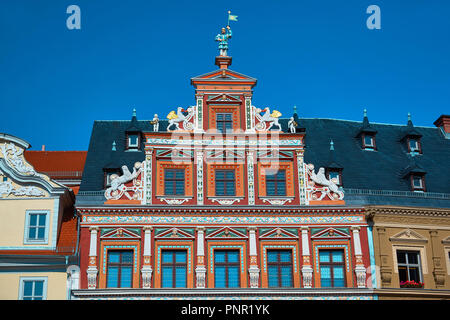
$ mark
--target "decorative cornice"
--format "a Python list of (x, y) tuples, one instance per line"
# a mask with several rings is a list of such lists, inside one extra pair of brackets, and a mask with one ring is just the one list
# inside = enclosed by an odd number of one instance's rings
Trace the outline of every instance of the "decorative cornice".
[(409, 216), (415, 216), (438, 217), (450, 217), (450, 209), (431, 208), (409, 207), (405, 207), (383, 206), (366, 206), (365, 208), (366, 216), (368, 220), (372, 220), (380, 216), (394, 215)]

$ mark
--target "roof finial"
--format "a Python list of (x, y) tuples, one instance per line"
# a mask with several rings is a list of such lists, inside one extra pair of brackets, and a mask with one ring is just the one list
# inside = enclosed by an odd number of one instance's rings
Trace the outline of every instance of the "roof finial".
[(117, 142), (113, 141), (112, 146), (112, 151), (116, 151), (116, 143)]
[(334, 151), (334, 143), (332, 139), (330, 141), (330, 150)]
[(295, 104), (293, 108), (293, 113), (296, 114), (297, 114), (297, 108)]
[(137, 109), (133, 108), (132, 117), (136, 117), (136, 110)]
[(412, 113), (408, 112), (408, 121), (411, 121), (411, 114)]
[(365, 109), (364, 108), (363, 113), (364, 118), (367, 117), (367, 109)]

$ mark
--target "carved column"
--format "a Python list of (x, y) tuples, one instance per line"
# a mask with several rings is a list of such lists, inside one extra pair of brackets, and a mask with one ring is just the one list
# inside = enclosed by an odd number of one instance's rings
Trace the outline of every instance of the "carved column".
[(141, 269), (143, 288), (151, 288), (151, 283), (152, 269), (150, 261), (151, 261), (151, 232), (153, 228), (149, 226), (146, 226), (143, 228), (144, 232), (144, 245), (143, 262), (143, 266)]
[(313, 269), (311, 265), (310, 253), (309, 246), (309, 242), (308, 227), (302, 227), (300, 228), (301, 232), (302, 252), (302, 269), (303, 287), (307, 288), (311, 288), (312, 286), (313, 273)]
[(255, 119), (253, 109), (251, 102), (251, 95), (245, 95), (245, 128), (246, 128), (245, 132), (248, 133), (255, 133)]
[(204, 132), (203, 127), (204, 112), (203, 103), (203, 95), (197, 95), (196, 98), (195, 114), (194, 123), (194, 133), (200, 133)]
[(205, 242), (204, 244), (205, 238), (204, 233), (206, 228), (202, 227), (198, 227), (197, 230), (197, 265), (195, 270), (196, 274), (196, 288), (206, 288), (206, 276), (205, 253), (205, 248), (204, 250)]
[(358, 288), (365, 288), (366, 286), (366, 269), (364, 266), (362, 259), (362, 253), (360, 239), (359, 230), (360, 232), (360, 227), (352, 227), (351, 229), (353, 233), (354, 255), (355, 253), (356, 263), (355, 271), (356, 275), (357, 283)]
[(257, 261), (257, 251), (256, 236), (256, 232), (257, 228), (253, 226), (248, 228), (249, 232), (249, 248), (250, 262), (250, 266), (248, 270), (250, 278), (250, 287), (253, 288), (258, 288), (259, 286), (259, 279), (260, 269), (258, 268)]
[(203, 205), (204, 201), (204, 189), (203, 185), (204, 179), (204, 171), (203, 160), (204, 162), (203, 155), (203, 151), (196, 151), (196, 155), (197, 175), (197, 204), (199, 205)]
[(97, 238), (98, 230), (100, 230), (96, 227), (91, 227), (90, 229), (89, 227), (90, 233), (90, 242), (89, 259), (89, 263), (87, 271), (88, 285), (88, 289), (96, 289), (97, 283), (97, 276), (98, 272), (97, 261)]
[(248, 204), (250, 205), (254, 205), (255, 203), (255, 187), (254, 183), (255, 181), (254, 174), (255, 154), (256, 152), (252, 150), (253, 151), (247, 151), (247, 167), (248, 187)]
[(444, 286), (446, 274), (441, 261), (441, 257), (438, 253), (443, 251), (444, 250), (439, 250), (438, 231), (434, 230), (430, 230), (432, 231), (429, 231), (431, 240), (432, 255), (433, 267), (433, 273), (434, 279), (436, 286), (436, 288), (440, 288)]
[(144, 187), (143, 204), (152, 204), (152, 162), (153, 148), (145, 148), (145, 160), (144, 181)]
[(383, 288), (390, 286), (392, 278), (392, 268), (389, 262), (389, 254), (390, 244), (386, 235), (386, 229), (383, 227), (378, 227), (376, 228), (378, 235), (379, 248), (380, 260), (380, 274)]
[(305, 182), (306, 184), (304, 165), (304, 160), (303, 156), (304, 152), (303, 150), (298, 149), (294, 151), (296, 151), (297, 163), (298, 180), (299, 186), (299, 193), (300, 205), (307, 205), (306, 191), (306, 187)]

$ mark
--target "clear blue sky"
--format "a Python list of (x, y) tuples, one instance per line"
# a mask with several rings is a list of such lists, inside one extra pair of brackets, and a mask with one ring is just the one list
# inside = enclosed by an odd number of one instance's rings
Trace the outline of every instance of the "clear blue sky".
[[(286, 116), (291, 115), (293, 105), (297, 105), (299, 117), (362, 120), (363, 109), (367, 108), (370, 122), (405, 124), (410, 111), (415, 125), (430, 126), (442, 114), (450, 114), (450, 1), (446, 0), (363, 0), (231, 1), (195, 0), (189, 1), (108, 0), (0, 0), (0, 131), (15, 135), (29, 141), (35, 151), (45, 144), (47, 150), (87, 150), (94, 120), (126, 120), (131, 118), (132, 109), (136, 107), (138, 119), (151, 119), (155, 111), (163, 117), (177, 106), (194, 105), (194, 91), (189, 78), (217, 69), (213, 58), (219, 53), (214, 37), (226, 23), (228, 9), (240, 20), (231, 24), (233, 32), (229, 53), (233, 58), (231, 69), (259, 79), (252, 99), (256, 106), (270, 106), (279, 110)], [(76, 3), (81, 9), (81, 30), (69, 30), (66, 26), (66, 7)], [(373, 3), (381, 8), (381, 30), (368, 30), (366, 8)]]

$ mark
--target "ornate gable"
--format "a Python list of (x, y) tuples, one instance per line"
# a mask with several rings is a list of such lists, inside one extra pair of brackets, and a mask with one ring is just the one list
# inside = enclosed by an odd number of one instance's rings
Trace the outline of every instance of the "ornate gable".
[(264, 228), (259, 231), (261, 232), (260, 239), (272, 239), (270, 240), (278, 239), (282, 240), (291, 239), (298, 239), (298, 233), (297, 229), (291, 228)]
[(207, 230), (206, 237), (206, 239), (228, 239), (230, 238), (238, 240), (239, 239), (246, 239), (247, 237), (247, 233), (245, 228), (236, 228), (222, 227), (224, 228), (215, 229), (211, 229)]
[(400, 232), (389, 238), (391, 242), (412, 242), (425, 243), (429, 240), (417, 232), (413, 230), (409, 229), (407, 229)]
[(190, 240), (195, 238), (193, 229), (179, 228), (174, 227), (172, 228), (159, 228), (155, 229), (155, 239), (167, 239), (165, 238), (171, 239), (175, 238), (182, 239), (188, 239)]
[(347, 228), (336, 228), (331, 227), (327, 228), (312, 228), (311, 231), (311, 239), (317, 240), (326, 239), (349, 239), (351, 236)]
[(103, 240), (114, 239), (119, 239), (123, 240), (125, 239), (130, 240), (139, 239), (141, 238), (139, 229), (127, 228), (123, 228), (119, 227), (121, 228), (110, 228), (102, 229), (100, 238)]

